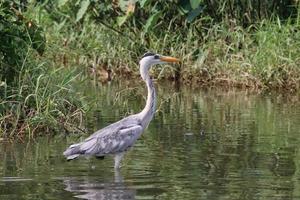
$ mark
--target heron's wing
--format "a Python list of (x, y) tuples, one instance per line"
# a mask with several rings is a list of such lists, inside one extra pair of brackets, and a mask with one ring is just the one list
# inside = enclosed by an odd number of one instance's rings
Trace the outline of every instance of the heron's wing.
[(141, 124), (140, 123), (140, 121), (132, 116), (129, 116), (121, 120), (103, 128), (97, 131), (88, 137), (86, 140), (88, 140), (95, 137), (100, 137), (98, 138), (104, 137), (107, 135), (111, 135), (118, 132), (119, 130), (128, 128), (133, 126)]
[(95, 135), (94, 137), (90, 137), (83, 142), (80, 146), (80, 150), (81, 154), (94, 155), (99, 155), (112, 154), (122, 152), (126, 150), (130, 147), (131, 147), (141, 134), (143, 129), (142, 126), (138, 125), (132, 125), (128, 126), (125, 126), (120, 128), (116, 131), (109, 134), (105, 134)]
[[(108, 154), (105, 152), (109, 152), (109, 148), (113, 152), (119, 150), (126, 149), (126, 145), (130, 144), (130, 141), (134, 141), (132, 143), (136, 140), (135, 137), (125, 137), (122, 143), (122, 138), (126, 133), (136, 135), (136, 139), (143, 130), (139, 131), (141, 124), (139, 119), (134, 115), (132, 115), (99, 130), (94, 133), (82, 142), (74, 144), (65, 150), (63, 154), (69, 159), (67, 160), (73, 159), (83, 154), (87, 154), (91, 155), (95, 154), (99, 155), (104, 154)], [(114, 146), (119, 143), (120, 148), (119, 149), (115, 147), (116, 149), (109, 147)]]

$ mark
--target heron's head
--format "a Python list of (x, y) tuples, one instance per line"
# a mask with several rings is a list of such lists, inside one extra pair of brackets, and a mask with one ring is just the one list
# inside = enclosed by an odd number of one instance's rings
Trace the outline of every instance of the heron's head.
[(143, 55), (140, 61), (140, 72), (143, 79), (145, 80), (145, 76), (148, 71), (150, 67), (156, 64), (176, 63), (178, 63), (181, 61), (179, 59), (172, 57), (168, 56), (164, 56), (150, 52), (148, 52)]

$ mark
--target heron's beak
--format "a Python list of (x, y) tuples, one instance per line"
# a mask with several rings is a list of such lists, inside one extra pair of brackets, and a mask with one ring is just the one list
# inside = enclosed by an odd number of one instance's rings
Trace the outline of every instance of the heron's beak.
[(160, 60), (165, 62), (174, 63), (178, 63), (181, 61), (178, 59), (173, 57), (165, 56), (160, 56)]

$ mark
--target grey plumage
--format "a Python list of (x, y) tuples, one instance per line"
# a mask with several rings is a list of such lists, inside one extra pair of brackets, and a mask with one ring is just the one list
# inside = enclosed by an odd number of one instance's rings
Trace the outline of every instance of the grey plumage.
[(82, 142), (80, 143), (71, 145), (64, 153), (65, 156), (67, 156), (67, 159), (73, 159), (80, 155), (91, 155), (104, 156), (108, 154), (115, 154), (120, 153), (127, 150), (128, 148), (132, 146), (135, 141), (141, 134), (143, 129), (138, 119), (133, 116), (128, 116), (130, 117), (125, 118), (98, 131), (93, 134)]
[(177, 62), (180, 60), (170, 57), (164, 57), (157, 54), (149, 53), (144, 55), (140, 62), (140, 70), (141, 76), (146, 83), (148, 92), (147, 100), (145, 108), (139, 113), (127, 117), (123, 119), (97, 131), (90, 136), (82, 142), (75, 144), (71, 145), (63, 154), (67, 157), (67, 160), (71, 160), (76, 158), (81, 155), (93, 155), (98, 157), (102, 157), (110, 154), (115, 155), (115, 168), (120, 168), (120, 162), (123, 156), (123, 153), (129, 149), (135, 142), (139, 138), (143, 131), (148, 125), (153, 117), (155, 110), (156, 95), (154, 86), (148, 72), (150, 67), (155, 64), (170, 62)]

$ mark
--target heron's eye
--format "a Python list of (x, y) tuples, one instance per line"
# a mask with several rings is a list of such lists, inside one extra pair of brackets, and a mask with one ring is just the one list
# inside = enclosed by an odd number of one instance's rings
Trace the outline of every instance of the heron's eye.
[(160, 56), (156, 55), (155, 54), (154, 59), (159, 59), (159, 57)]

